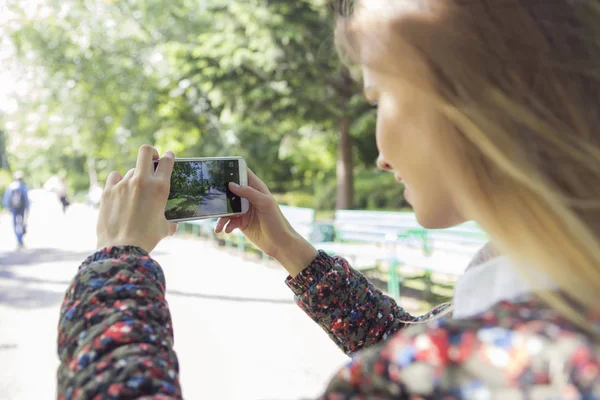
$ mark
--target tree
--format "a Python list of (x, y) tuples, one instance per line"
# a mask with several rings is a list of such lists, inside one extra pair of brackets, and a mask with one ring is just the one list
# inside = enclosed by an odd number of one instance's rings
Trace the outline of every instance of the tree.
[(191, 182), (190, 181), (190, 177), (196, 177), (196, 170), (193, 168), (191, 163), (176, 163), (173, 172), (171, 179), (171, 193), (175, 193), (179, 194), (184, 193), (188, 193)]
[[(36, 78), (27, 96), (21, 99), (19, 113), (13, 116), (11, 134), (17, 138), (15, 157), (18, 164), (27, 165), (36, 162), (65, 169), (72, 165), (71, 160), (85, 159), (81, 167), (74, 171), (88, 170), (90, 183), (96, 179), (96, 169), (104, 176), (112, 169), (127, 170), (133, 163), (139, 144), (155, 142), (157, 134), (172, 122), (160, 112), (174, 87), (164, 68), (161, 47), (170, 40), (187, 40), (190, 34), (185, 32), (201, 25), (204, 16), (194, 17), (188, 1), (183, 0), (164, 3), (152, 0), (101, 2), (88, 3), (80, 0), (52, 1), (38, 2), (34, 13), (29, 3), (12, 2), (8, 9), (12, 16), (7, 31), (19, 62)], [(43, 151), (52, 147), (62, 156), (49, 162), (53, 156)]]
[(254, 170), (267, 181), (274, 192), (296, 191), (311, 192), (318, 185), (337, 179), (337, 208), (353, 207), (353, 171), (372, 165), (376, 155), (372, 137), (372, 116), (360, 94), (360, 87), (339, 59), (333, 46), (333, 16), (325, 0), (249, 0), (245, 1), (213, 0), (194, 1), (184, 0), (113, 0), (101, 2), (78, 0), (39, 0), (34, 13), (27, 9), (28, 2), (11, 2), (8, 10), (10, 18), (3, 31), (14, 48), (14, 57), (30, 89), (25, 96), (19, 96), (20, 106), (5, 125), (10, 134), (14, 165), (26, 167), (41, 181), (44, 174), (69, 171), (80, 190), (114, 169), (125, 171), (134, 165), (137, 148), (143, 143), (153, 143), (163, 149), (173, 149), (179, 157), (244, 155)]
[[(280, 0), (250, 0), (243, 2), (231, 2), (226, 6), (213, 10), (215, 30), (198, 35), (196, 43), (181, 44), (175, 43), (171, 48), (171, 56), (174, 64), (179, 67), (180, 79), (189, 83), (188, 88), (205, 93), (213, 108), (222, 110), (220, 118), (223, 125), (231, 127), (240, 143), (255, 142), (256, 130), (261, 129), (261, 142), (270, 146), (240, 148), (251, 161), (258, 160), (267, 165), (284, 162), (273, 149), (280, 148), (281, 143), (288, 137), (297, 138), (307, 132), (326, 135), (333, 140), (336, 130), (338, 139), (337, 154), (337, 208), (351, 208), (353, 189), (353, 146), (351, 134), (353, 119), (352, 115), (359, 116), (368, 110), (364, 102), (359, 100), (360, 87), (340, 61), (332, 42), (333, 17), (322, 1), (306, 0), (292, 2)], [(282, 171), (270, 167), (265, 173), (272, 176)], [(313, 152), (322, 150), (314, 147)]]
[(226, 180), (224, 167), (224, 163), (220, 161), (213, 161), (208, 163), (209, 181), (209, 187), (215, 188), (221, 191), (225, 190), (224, 189), (223, 184)]

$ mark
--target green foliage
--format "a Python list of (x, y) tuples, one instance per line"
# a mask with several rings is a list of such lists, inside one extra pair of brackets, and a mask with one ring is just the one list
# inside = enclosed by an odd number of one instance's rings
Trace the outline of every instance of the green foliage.
[[(355, 197), (356, 207), (360, 209), (391, 210), (400, 210), (410, 208), (410, 205), (405, 201), (403, 193), (404, 187), (395, 180), (392, 174), (381, 171), (376, 171), (371, 170), (358, 173), (355, 179)], [(315, 184), (311, 191), (297, 191), (274, 195), (281, 204), (301, 207), (315, 208), (317, 210), (326, 212), (335, 209), (335, 193), (336, 189), (334, 176)]]
[(312, 193), (308, 193), (296, 191), (290, 191), (290, 192), (275, 194), (273, 195), (279, 204), (287, 205), (295, 207), (302, 207), (313, 208), (314, 202), (314, 197)]
[(404, 187), (395, 180), (392, 174), (383, 171), (373, 172), (366, 171), (361, 173), (356, 177), (355, 186), (355, 200), (357, 208), (362, 209), (400, 210), (411, 207), (406, 202), (403, 195)]
[[(313, 199), (311, 206), (318, 210), (331, 210), (335, 209), (336, 203), (336, 181), (334, 177), (330, 177), (329, 179), (326, 179), (314, 185), (313, 194), (314, 192)], [(355, 193), (356, 196), (356, 190)]]
[(208, 164), (208, 183), (209, 187), (214, 188), (220, 190), (224, 190), (223, 183), (225, 180), (225, 173), (223, 163), (214, 161), (209, 163)]
[(374, 142), (374, 116), (362, 97), (360, 83), (344, 80), (340, 62), (333, 46), (333, 17), (325, 0), (251, 0), (241, 1), (205, 0), (201, 2), (185, 0), (114, 0), (89, 3), (79, 0), (41, 0), (39, 13), (26, 12), (26, 2), (13, 2), (7, 7), (12, 19), (0, 33), (6, 33), (15, 50), (11, 62), (24, 72), (23, 81), (29, 82), (31, 91), (18, 97), (20, 108), (3, 122), (9, 133), (12, 166), (26, 170), (31, 183), (40, 184), (53, 174), (66, 173), (73, 189), (84, 192), (92, 179), (105, 180), (109, 172), (116, 169), (124, 173), (135, 164), (136, 151), (142, 143), (155, 144), (161, 150), (171, 149), (180, 157), (241, 155), (274, 192), (310, 192), (317, 182), (328, 182), (316, 190), (313, 204), (328, 209), (335, 196), (336, 143), (340, 118), (350, 118), (358, 171), (372, 166), (377, 154)]
[[(190, 181), (190, 177), (196, 177), (196, 169), (192, 163), (186, 163), (182, 162), (175, 165), (171, 179), (171, 194), (178, 193), (189, 193), (193, 189), (197, 189), (197, 181)], [(201, 175), (198, 179), (202, 180)], [(201, 174), (201, 168), (198, 172)]]

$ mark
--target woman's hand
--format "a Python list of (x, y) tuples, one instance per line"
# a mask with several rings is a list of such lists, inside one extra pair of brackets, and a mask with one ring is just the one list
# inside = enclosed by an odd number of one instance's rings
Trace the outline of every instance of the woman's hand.
[(149, 252), (153, 250), (159, 242), (167, 236), (175, 233), (177, 225), (166, 220), (164, 212), (170, 189), (170, 180), (174, 162), (174, 156), (172, 152), (167, 152), (159, 162), (158, 166), (154, 172), (154, 160), (160, 159), (156, 149), (148, 145), (144, 145), (139, 149), (136, 168), (131, 170), (123, 177), (117, 172), (113, 172), (108, 176), (101, 203), (97, 227), (98, 243), (99, 248), (128, 245), (137, 246)]
[(317, 255), (315, 248), (298, 234), (292, 227), (283, 215), (276, 202), (267, 187), (252, 171), (248, 169), (248, 186), (241, 186), (231, 183), (230, 190), (235, 194), (248, 200), (250, 204), (249, 212), (243, 216), (220, 218), (216, 226), (215, 232), (231, 233), (234, 229), (239, 228), (249, 240), (268, 255), (281, 263), (288, 271), (294, 277), (304, 269)]

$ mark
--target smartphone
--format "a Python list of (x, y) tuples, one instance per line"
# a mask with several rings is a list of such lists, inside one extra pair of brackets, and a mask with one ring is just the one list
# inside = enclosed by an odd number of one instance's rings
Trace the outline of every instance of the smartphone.
[(240, 215), (247, 213), (249, 208), (248, 201), (232, 193), (228, 186), (231, 181), (243, 186), (248, 184), (247, 166), (245, 160), (241, 157), (208, 157), (206, 158), (185, 158), (175, 159), (174, 168), (171, 178), (170, 191), (165, 211), (166, 220), (177, 222)]

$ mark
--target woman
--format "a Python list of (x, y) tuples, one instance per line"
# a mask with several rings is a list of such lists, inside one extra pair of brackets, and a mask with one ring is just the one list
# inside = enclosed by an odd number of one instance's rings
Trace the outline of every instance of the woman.
[[(392, 172), (407, 186), (406, 194), (422, 226), (440, 228), (475, 219), (488, 233), (502, 256), (474, 262), (456, 286), (451, 317), (447, 307), (422, 318), (411, 317), (342, 260), (317, 251), (287, 224), (264, 183), (251, 174), (248, 187), (230, 187), (253, 205), (247, 216), (219, 221), (216, 231), (238, 229), (291, 273), (287, 283), (298, 296), (299, 305), (354, 359), (333, 378), (322, 398), (499, 398), (503, 399), (600, 398), (600, 310), (595, 300), (600, 287), (599, 205), (600, 195), (600, 115), (597, 111), (600, 90), (596, 72), (600, 65), (600, 6), (593, 0), (517, 1), (369, 1), (362, 2), (352, 15), (341, 18), (336, 32), (344, 50), (362, 66), (366, 96), (378, 108), (377, 143), (380, 151), (379, 166)], [(156, 395), (180, 397), (169, 315), (164, 298), (164, 278), (159, 266), (146, 255), (170, 229), (161, 214), (165, 204), (172, 154), (162, 159), (156, 176), (151, 173), (151, 149), (143, 147), (135, 170), (119, 182), (117, 174), (108, 180), (99, 225), (100, 247), (108, 247), (85, 261), (63, 305), (59, 341), (62, 365), (59, 371), (59, 392), (67, 397), (80, 398)], [(131, 206), (141, 200), (143, 209)]]

